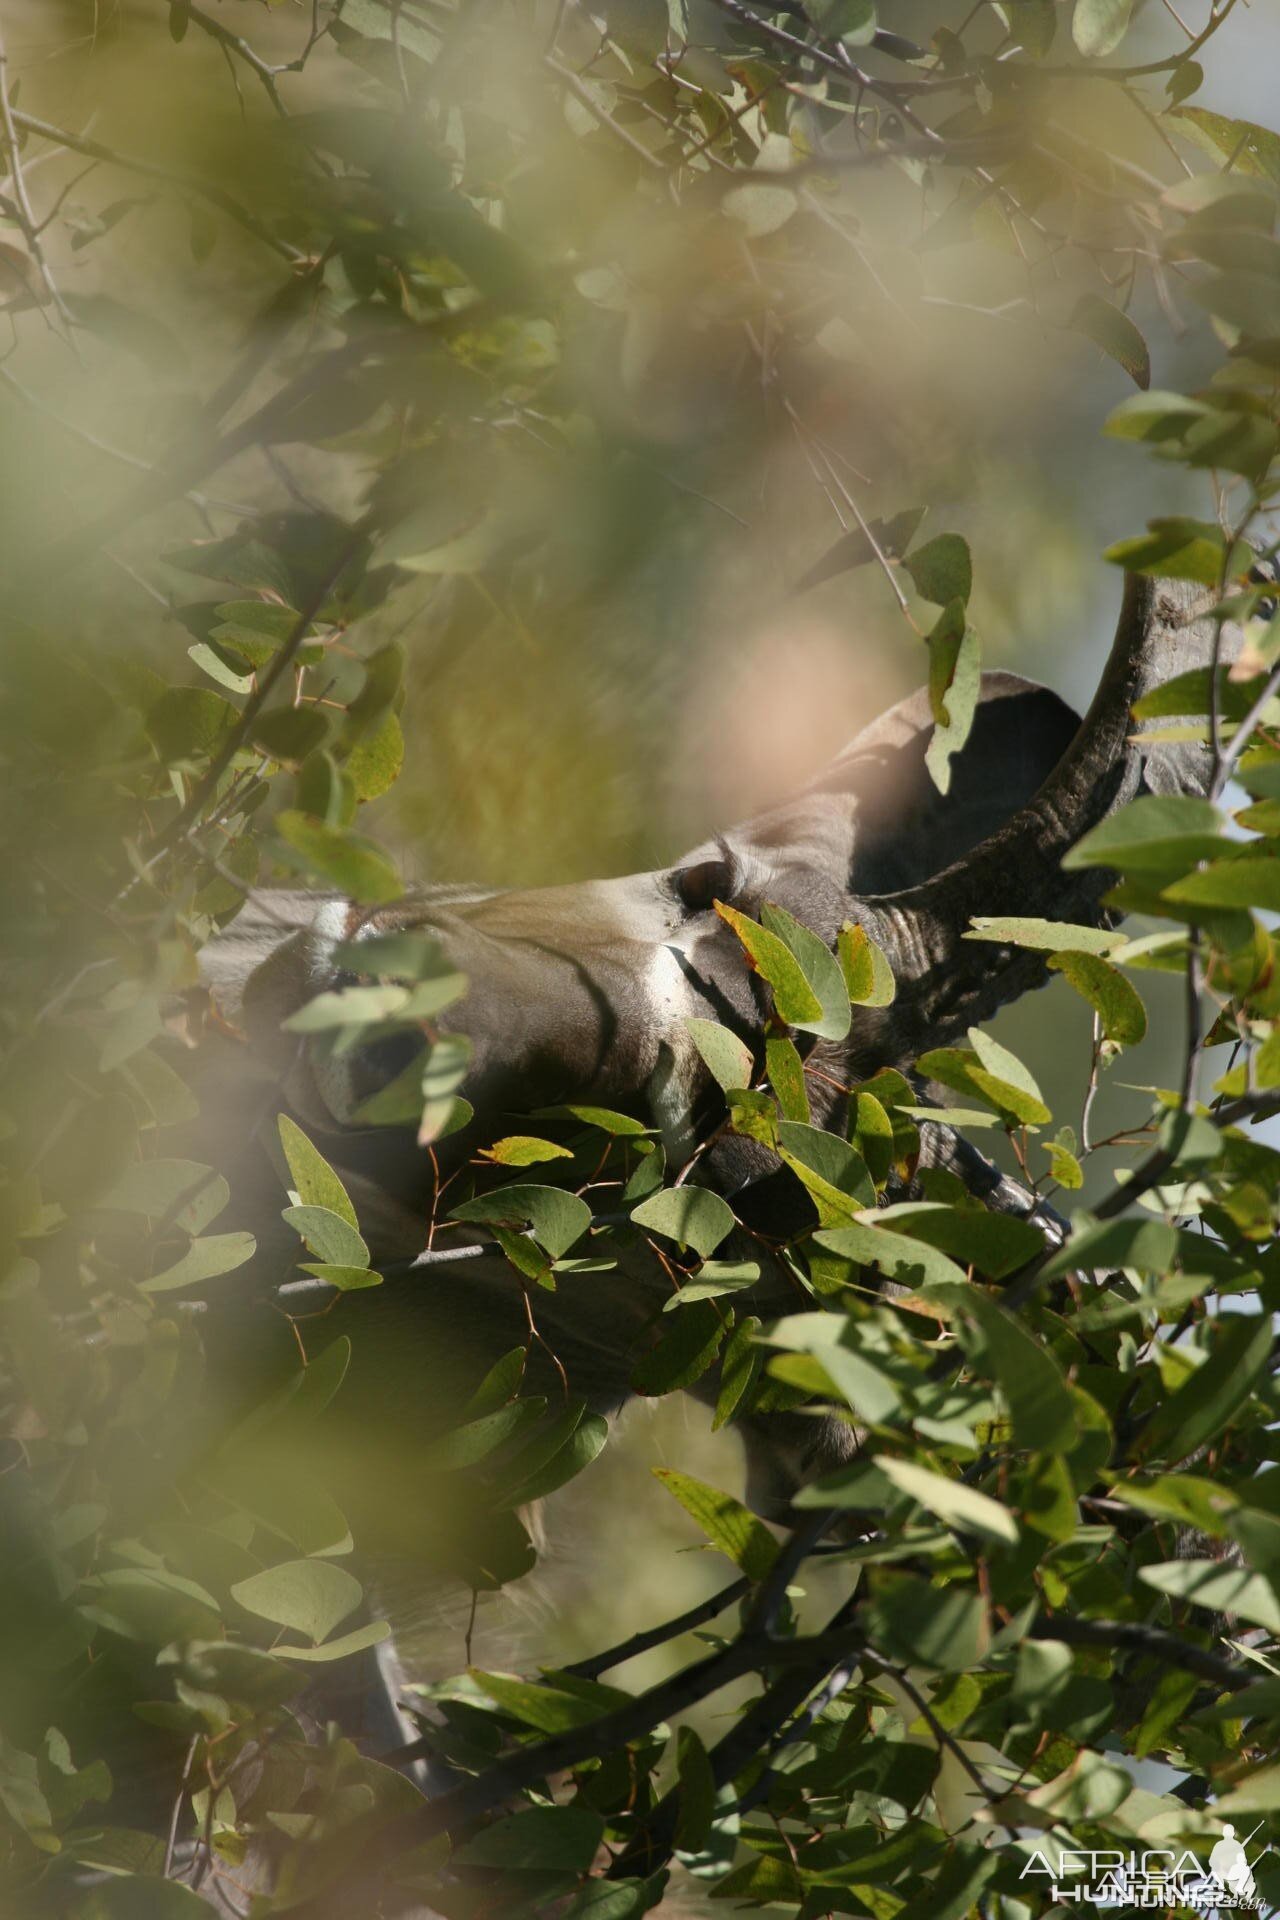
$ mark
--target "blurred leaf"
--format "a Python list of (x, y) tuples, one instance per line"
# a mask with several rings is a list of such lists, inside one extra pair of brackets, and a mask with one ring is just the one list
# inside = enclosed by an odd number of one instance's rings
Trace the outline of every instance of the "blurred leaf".
[(358, 1606), (364, 1594), (360, 1584), (350, 1573), (325, 1558), (285, 1562), (232, 1585), (231, 1594), (249, 1612), (277, 1625), (302, 1633), (314, 1646), (327, 1639), (332, 1630)]
[(1078, 51), (1087, 58), (1098, 58), (1113, 52), (1125, 37), (1130, 21), (1134, 0), (1076, 0), (1072, 17), (1072, 34)]
[(285, 842), (302, 857), (305, 866), (356, 900), (371, 905), (383, 904), (399, 897), (404, 890), (392, 864), (374, 844), (290, 809), (279, 813), (274, 824)]
[(146, 1293), (166, 1292), (201, 1282), (238, 1269), (253, 1257), (257, 1247), (254, 1236), (244, 1231), (194, 1238), (187, 1251), (178, 1262), (139, 1284)]
[(1269, 1317), (1235, 1313), (1218, 1316), (1217, 1336), (1207, 1357), (1185, 1383), (1160, 1403), (1143, 1437), (1143, 1452), (1171, 1452), (1171, 1458), (1181, 1461), (1191, 1457), (1223, 1429), (1252, 1393), (1271, 1357), (1272, 1327)]
[(585, 1805), (536, 1807), (500, 1818), (456, 1849), (451, 1859), (457, 1866), (477, 1868), (500, 1868), (507, 1871), (584, 1873), (591, 1867), (604, 1834), (604, 1819)]
[(963, 1671), (978, 1664), (985, 1652), (989, 1631), (985, 1606), (978, 1595), (955, 1587), (937, 1588), (908, 1574), (882, 1574), (870, 1599), (864, 1604), (863, 1613), (875, 1643), (892, 1656), (947, 1671)]
[(798, 204), (794, 191), (779, 183), (750, 183), (727, 190), (721, 203), (726, 215), (744, 228), (748, 238), (755, 239), (770, 235), (782, 227), (796, 212)]
[(869, 521), (866, 532), (860, 527), (845, 534), (796, 581), (793, 591), (799, 593), (876, 558), (876, 548), (888, 559), (901, 559), (925, 516), (924, 507), (905, 511), (889, 519)]
[(1265, 1627), (1271, 1635), (1280, 1635), (1280, 1601), (1272, 1584), (1261, 1575), (1241, 1568), (1225, 1567), (1212, 1560), (1189, 1559), (1144, 1566), (1138, 1570), (1138, 1578), (1157, 1591), (1215, 1613), (1226, 1613)]
[(225, 734), (238, 720), (237, 710), (225, 699), (204, 688), (169, 688), (147, 715), (147, 729), (162, 759), (170, 764), (201, 759), (216, 750)]
[(91, 1888), (77, 1905), (76, 1920), (207, 1920), (208, 1906), (199, 1895), (177, 1881), (154, 1874), (128, 1874), (106, 1879)]
[(1017, 1523), (1006, 1507), (974, 1487), (931, 1471), (912, 1462), (878, 1454), (874, 1465), (893, 1485), (948, 1524), (999, 1542), (1016, 1545), (1020, 1537)]
[(1272, 857), (1253, 858), (1246, 856), (1213, 861), (1163, 889), (1165, 898), (1180, 904), (1205, 907), (1249, 907), (1280, 912), (1280, 859)]
[(1062, 865), (1070, 870), (1093, 866), (1113, 867), (1141, 872), (1186, 867), (1200, 860), (1212, 858), (1222, 847), (1222, 816), (1211, 802), (1191, 795), (1147, 795), (1129, 803), (1084, 836), (1064, 857)]
[[(1118, 308), (1094, 294), (1084, 294), (1079, 299), (1068, 323), (1071, 329), (1084, 335), (1121, 366), (1139, 388), (1149, 389), (1151, 376), (1150, 355), (1144, 337), (1132, 320)], [(1132, 0), (1077, 0), (1075, 22), (1079, 22), (1082, 8), (1091, 4), (1094, 8), (1121, 5), (1126, 17)]]

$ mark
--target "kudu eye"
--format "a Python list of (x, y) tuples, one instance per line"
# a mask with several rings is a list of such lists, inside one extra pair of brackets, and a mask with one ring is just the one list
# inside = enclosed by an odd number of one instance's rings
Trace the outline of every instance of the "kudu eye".
[(691, 912), (708, 912), (717, 899), (726, 900), (731, 898), (734, 887), (734, 873), (730, 863), (722, 859), (712, 859), (676, 871), (672, 877), (674, 888), (682, 904)]

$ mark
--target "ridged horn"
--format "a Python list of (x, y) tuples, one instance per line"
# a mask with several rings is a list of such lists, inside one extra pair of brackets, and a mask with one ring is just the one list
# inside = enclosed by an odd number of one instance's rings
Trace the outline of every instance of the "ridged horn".
[[(1211, 757), (1200, 744), (1142, 747), (1132, 716), (1133, 704), (1153, 688), (1186, 671), (1210, 665), (1213, 654), (1213, 623), (1194, 616), (1211, 598), (1202, 587), (1128, 574), (1114, 642), (1093, 702), (1066, 752), (1029, 804), (965, 858), (913, 889), (859, 901), (859, 917), (888, 953), (899, 981), (899, 1003), (891, 1010), (894, 1048), (905, 1055), (924, 1045), (942, 1045), (1045, 978), (1045, 955), (961, 938), (975, 916), (1015, 915), (1097, 924), (1101, 918), (1100, 901), (1113, 879), (1105, 870), (1062, 871), (1061, 860), (1073, 844), (1141, 791), (1203, 793), (1209, 784)], [(1231, 629), (1224, 631), (1224, 657), (1231, 657)]]

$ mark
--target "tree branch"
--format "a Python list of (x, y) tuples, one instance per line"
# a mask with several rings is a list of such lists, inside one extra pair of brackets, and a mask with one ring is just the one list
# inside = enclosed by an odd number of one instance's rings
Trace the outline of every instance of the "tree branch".
[(290, 262), (300, 262), (308, 258), (305, 254), (277, 237), (256, 216), (217, 185), (185, 171), (169, 169), (113, 149), (87, 135), (72, 132), (15, 108), (10, 111), (14, 127), (65, 149), (196, 195), (208, 201), (254, 237)]
[(13, 183), (13, 206), (30, 255), (50, 300), (62, 321), (68, 339), (72, 339), (73, 319), (58, 289), (44, 253), (40, 227), (36, 220), (24, 176), (17, 135), (16, 117), (9, 98), (8, 61), (3, 35), (0, 30), (0, 123)]

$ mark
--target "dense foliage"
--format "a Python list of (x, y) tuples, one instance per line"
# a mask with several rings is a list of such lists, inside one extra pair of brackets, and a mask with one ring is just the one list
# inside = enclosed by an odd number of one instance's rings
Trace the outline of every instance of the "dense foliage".
[[(253, 1912), (293, 1911), (369, 1864), (440, 1912), (631, 1920), (692, 1876), (725, 1901), (908, 1920), (1048, 1911), (1048, 1882), (1023, 1876), (1037, 1849), (1212, 1845), (1223, 1816), (1280, 1841), (1280, 1409), (1273, 1360), (1280, 1155), (1252, 1127), (1280, 1109), (1280, 623), (1256, 557), (1274, 552), (1280, 393), (1280, 135), (1201, 104), (1201, 51), (1231, 28), (1227, 0), (1196, 29), (1131, 0), (1000, 0), (909, 37), (869, 0), (758, 8), (744, 0), (650, 0), (606, 10), (392, 0), (209, 6), (155, 0), (128, 25), (178, 61), (215, 41), (246, 111), (223, 170), (200, 173), (42, 118), (2, 61), (8, 400), (60, 435), (23, 356), (164, 354), (165, 330), (117, 285), (75, 294), (69, 264), (180, 210), (195, 265), (232, 250), (258, 318), (156, 452), (11, 559), (2, 717), (8, 853), (3, 1333), (5, 1579), (0, 1596), (0, 1885), (14, 1914), (194, 1916), (265, 1834), (284, 1864)], [(494, 1143), (441, 1206), (489, 1229), (532, 1304), (569, 1264), (609, 1276), (618, 1245), (643, 1235), (670, 1265), (674, 1291), (634, 1377), (655, 1398), (719, 1369), (718, 1424), (797, 1405), (832, 1411), (867, 1434), (860, 1464), (807, 1489), (786, 1536), (684, 1471), (663, 1475), (690, 1528), (733, 1565), (717, 1607), (655, 1629), (651, 1645), (702, 1626), (704, 1651), (644, 1692), (606, 1683), (632, 1644), (532, 1678), (477, 1670), (428, 1690), (430, 1744), (454, 1783), (432, 1800), (337, 1732), (307, 1744), (294, 1709), (322, 1666), (356, 1665), (387, 1629), (360, 1616), (359, 1543), (308, 1461), (378, 1273), (347, 1190), (300, 1128), (281, 1120), (281, 1204), (302, 1272), (341, 1290), (332, 1312), (299, 1321), (296, 1375), (235, 1430), (210, 1435), (200, 1406), (204, 1331), (256, 1255), (220, 1168), (189, 1158), (199, 953), (260, 881), (333, 887), (368, 905), (400, 894), (398, 862), (360, 816), (395, 785), (405, 756), (400, 595), (430, 636), (561, 638), (548, 678), (585, 671), (616, 581), (740, 515), (771, 457), (808, 489), (801, 592), (866, 566), (925, 646), (938, 785), (972, 718), (978, 672), (969, 542), (923, 529), (918, 489), (963, 466), (963, 446), (928, 446), (929, 399), (896, 383), (894, 340), (916, 315), (1107, 354), (1138, 386), (1105, 430), (1188, 475), (1204, 505), (1115, 530), (1117, 567), (1200, 582), (1247, 637), (1240, 660), (1156, 694), (1139, 716), (1212, 749), (1211, 798), (1137, 801), (1073, 854), (1118, 876), (1110, 901), (1143, 928), (979, 922), (972, 936), (1041, 948), (1096, 1016), (1082, 1123), (1060, 1125), (1030, 1068), (982, 1030), (917, 1064), (1064, 1211), (1104, 1163), (1066, 1237), (986, 1210), (948, 1175), (903, 1201), (930, 1102), (898, 1072), (855, 1087), (849, 1138), (811, 1127), (803, 1052), (894, 992), (883, 958), (851, 929), (835, 955), (780, 911), (736, 929), (775, 1006), (764, 1075), (726, 1029), (701, 1022), (695, 1040), (724, 1096), (722, 1127), (771, 1144), (812, 1200), (813, 1224), (783, 1249), (803, 1311), (769, 1326), (734, 1302), (758, 1269), (730, 1207), (630, 1117), (577, 1107)], [(441, 1463), (492, 1524), (474, 1586), (519, 1580), (536, 1557), (518, 1510), (589, 1469), (607, 1439), (598, 1416), (523, 1394), (520, 1350), (481, 1380)], [(363, 1117), (434, 1144), (460, 1122), (467, 1048), (432, 1027), (464, 985), (422, 944), (367, 951), (365, 980), (304, 1009), (294, 1029), (329, 1048), (420, 1031), (423, 1049)], [(169, 647), (46, 626), (42, 600), (154, 526)], [(1091, 1092), (1145, 1031), (1144, 979), (1163, 971), (1187, 982), (1182, 1073), (1120, 1137), (1090, 1137)], [(1194, 392), (1151, 390), (1151, 351), (1133, 316), (1153, 292), (1159, 325), (1208, 311), (1219, 364)], [(132, 1819), (133, 1771), (161, 1754), (166, 1829)], [(266, 449), (253, 508), (232, 512), (216, 490), (224, 467)], [(727, 1722), (681, 1717), (751, 1675)], [(493, 709), (509, 757), (544, 716), (505, 712)], [(187, 498), (205, 534), (175, 546), (166, 512)], [(1178, 1788), (1137, 1785), (1126, 1758), (1177, 1768)]]

